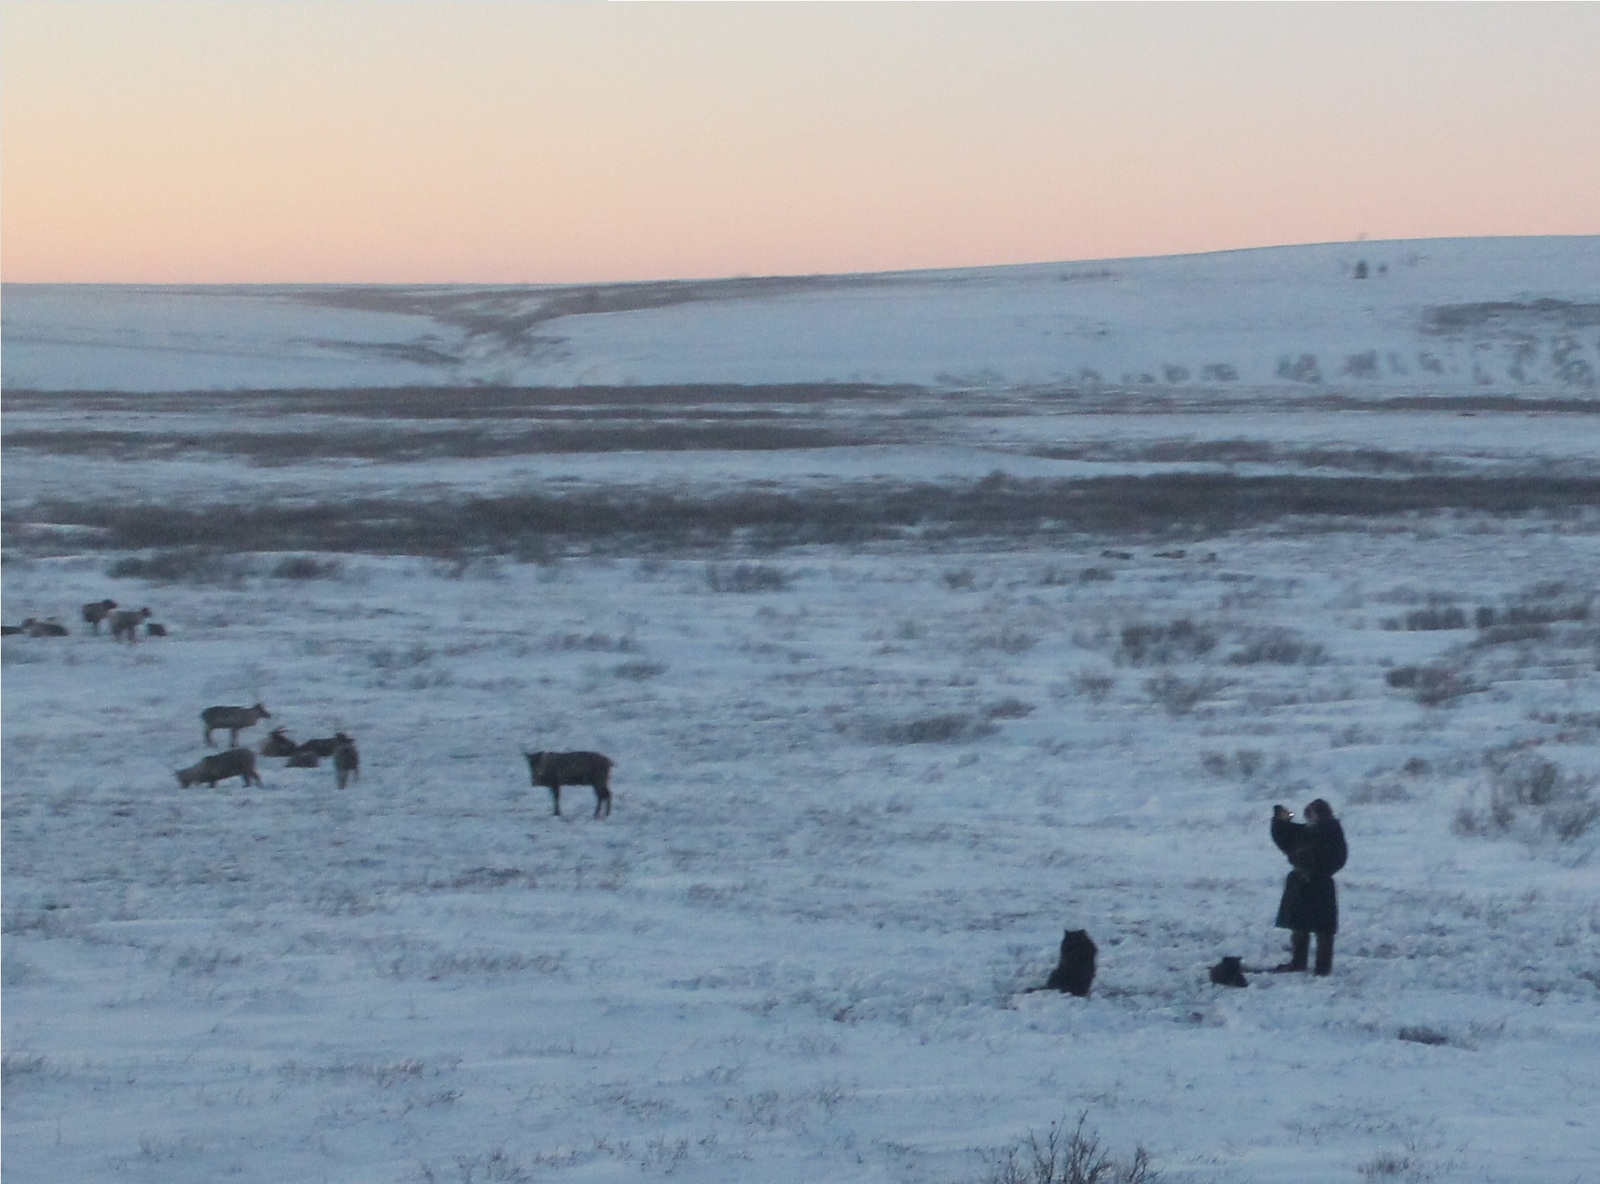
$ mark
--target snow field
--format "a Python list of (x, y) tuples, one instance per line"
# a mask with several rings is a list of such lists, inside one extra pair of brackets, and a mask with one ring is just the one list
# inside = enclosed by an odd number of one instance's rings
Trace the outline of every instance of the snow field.
[[(174, 635), (128, 647), (90, 636), (5, 639), (4, 659), (6, 1172), (17, 1180), (628, 1180), (981, 1180), (993, 1151), (1081, 1112), (1116, 1153), (1146, 1146), (1169, 1181), (1578, 1180), (1593, 1172), (1600, 1094), (1600, 906), (1592, 829), (1572, 840), (1457, 835), (1455, 812), (1485, 792), (1484, 751), (1522, 740), (1575, 775), (1592, 774), (1600, 708), (1593, 625), (1571, 620), (1516, 646), (1470, 646), (1476, 632), (1384, 628), (1434, 593), (1466, 606), (1501, 603), (1538, 581), (1592, 596), (1597, 533), (1586, 519), (1437, 519), (1366, 529), (1271, 529), (1213, 540), (1168, 560), (1143, 543), (1107, 559), (1099, 542), (1031, 550), (814, 548), (745, 560), (567, 560), (542, 566), (344, 557), (332, 578), (163, 585), (106, 578), (104, 558), (29, 559), (7, 565), (6, 616), (61, 614), (102, 595), (153, 607)], [(1271, 803), (1330, 798), (1351, 837), (1336, 974), (1326, 981), (1253, 975), (1248, 991), (1211, 987), (1205, 968), (1228, 952), (1257, 967), (1281, 957), (1271, 922), (1284, 869), (1265, 832)], [(262, 761), (265, 788), (179, 789), (170, 772), (200, 754), (200, 707), (261, 700), (295, 737), (350, 730), (362, 744), (362, 781), (340, 794), (330, 773)], [(586, 787), (563, 793), (564, 819), (528, 783), (520, 748), (594, 748), (617, 759), (615, 814), (595, 823)], [(1438, 660), (1494, 677), (1490, 688), (1429, 709), (1385, 683), (1388, 668)], [(1101, 947), (1092, 998), (1021, 993), (1047, 976), (1062, 929), (1084, 927)], [(1122, 630), (1184, 620), (1215, 642), (1135, 664)], [(1296, 662), (1228, 661), (1275, 628), (1303, 643)]]

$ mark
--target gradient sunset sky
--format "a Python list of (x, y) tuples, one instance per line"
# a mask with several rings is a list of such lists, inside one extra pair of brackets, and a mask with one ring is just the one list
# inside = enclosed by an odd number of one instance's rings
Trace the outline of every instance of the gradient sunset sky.
[(227, 282), (572, 282), (885, 270), (1103, 258), (1369, 238), (1600, 233), (1600, 4), (616, 4), (457, 0), (2, 0), (0, 13), (0, 273), (6, 281)]

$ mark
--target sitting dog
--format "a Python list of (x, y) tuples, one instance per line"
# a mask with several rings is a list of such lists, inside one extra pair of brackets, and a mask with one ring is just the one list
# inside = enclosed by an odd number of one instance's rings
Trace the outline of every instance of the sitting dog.
[(1047, 981), (1046, 988), (1084, 997), (1089, 995), (1096, 970), (1097, 947), (1085, 930), (1067, 930), (1061, 942), (1059, 962)]
[(1235, 956), (1225, 956), (1217, 964), (1210, 968), (1209, 975), (1212, 984), (1233, 987), (1247, 987), (1249, 984), (1242, 971), (1242, 958)]

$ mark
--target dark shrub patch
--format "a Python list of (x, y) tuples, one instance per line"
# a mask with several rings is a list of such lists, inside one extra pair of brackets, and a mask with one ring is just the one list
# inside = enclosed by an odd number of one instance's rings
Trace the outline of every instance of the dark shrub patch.
[(142, 557), (131, 556), (112, 562), (106, 573), (113, 578), (139, 578), (155, 583), (205, 585), (238, 585), (255, 573), (255, 565), (242, 557), (203, 547), (189, 547), (159, 550)]
[(1391, 479), (1367, 477), (1241, 477), (1229, 474), (1184, 472), (1071, 480), (994, 479), (952, 484), (863, 482), (798, 493), (756, 488), (701, 495), (627, 488), (565, 493), (538, 491), (437, 500), (345, 499), (299, 504), (209, 503), (205, 506), (53, 501), (27, 507), (28, 526), (92, 527), (94, 544), (121, 550), (200, 547), (215, 551), (446, 554), (514, 554), (531, 539), (553, 548), (573, 546), (595, 550), (727, 545), (784, 546), (897, 538), (1016, 537), (1063, 534), (1214, 533), (1300, 516), (1385, 516), (1452, 509), (1496, 514), (1565, 513), (1600, 504), (1600, 478), (1423, 476)]
[(745, 564), (723, 565), (708, 564), (706, 570), (707, 585), (712, 591), (724, 593), (750, 593), (786, 590), (790, 585), (791, 579), (787, 572), (779, 568), (763, 564)]
[(1265, 663), (1284, 665), (1312, 665), (1326, 662), (1329, 656), (1322, 645), (1309, 642), (1289, 629), (1272, 629), (1264, 632), (1241, 648), (1228, 655), (1227, 661), (1233, 665), (1251, 665)]
[(337, 560), (319, 560), (312, 556), (291, 556), (282, 560), (273, 567), (270, 574), (273, 578), (300, 580), (335, 578), (341, 574), (342, 566)]
[(1216, 646), (1216, 634), (1186, 618), (1180, 618), (1167, 624), (1137, 623), (1126, 625), (1121, 632), (1120, 659), (1134, 665), (1163, 664), (1178, 660), (1191, 660), (1204, 656)]

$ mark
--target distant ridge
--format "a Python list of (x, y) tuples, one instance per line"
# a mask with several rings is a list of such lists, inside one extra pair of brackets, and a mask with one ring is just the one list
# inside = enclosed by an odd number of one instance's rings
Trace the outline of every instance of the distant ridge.
[(266, 285), (262, 286), (6, 285), (4, 294), (2, 377), (6, 391), (148, 391), (696, 384), (879, 383), (957, 390), (1033, 390), (1071, 394), (1116, 391), (1365, 396), (1466, 395), (1600, 399), (1600, 236), (1408, 240), (1242, 249), (1192, 255), (847, 275), (757, 277), (598, 285)]

